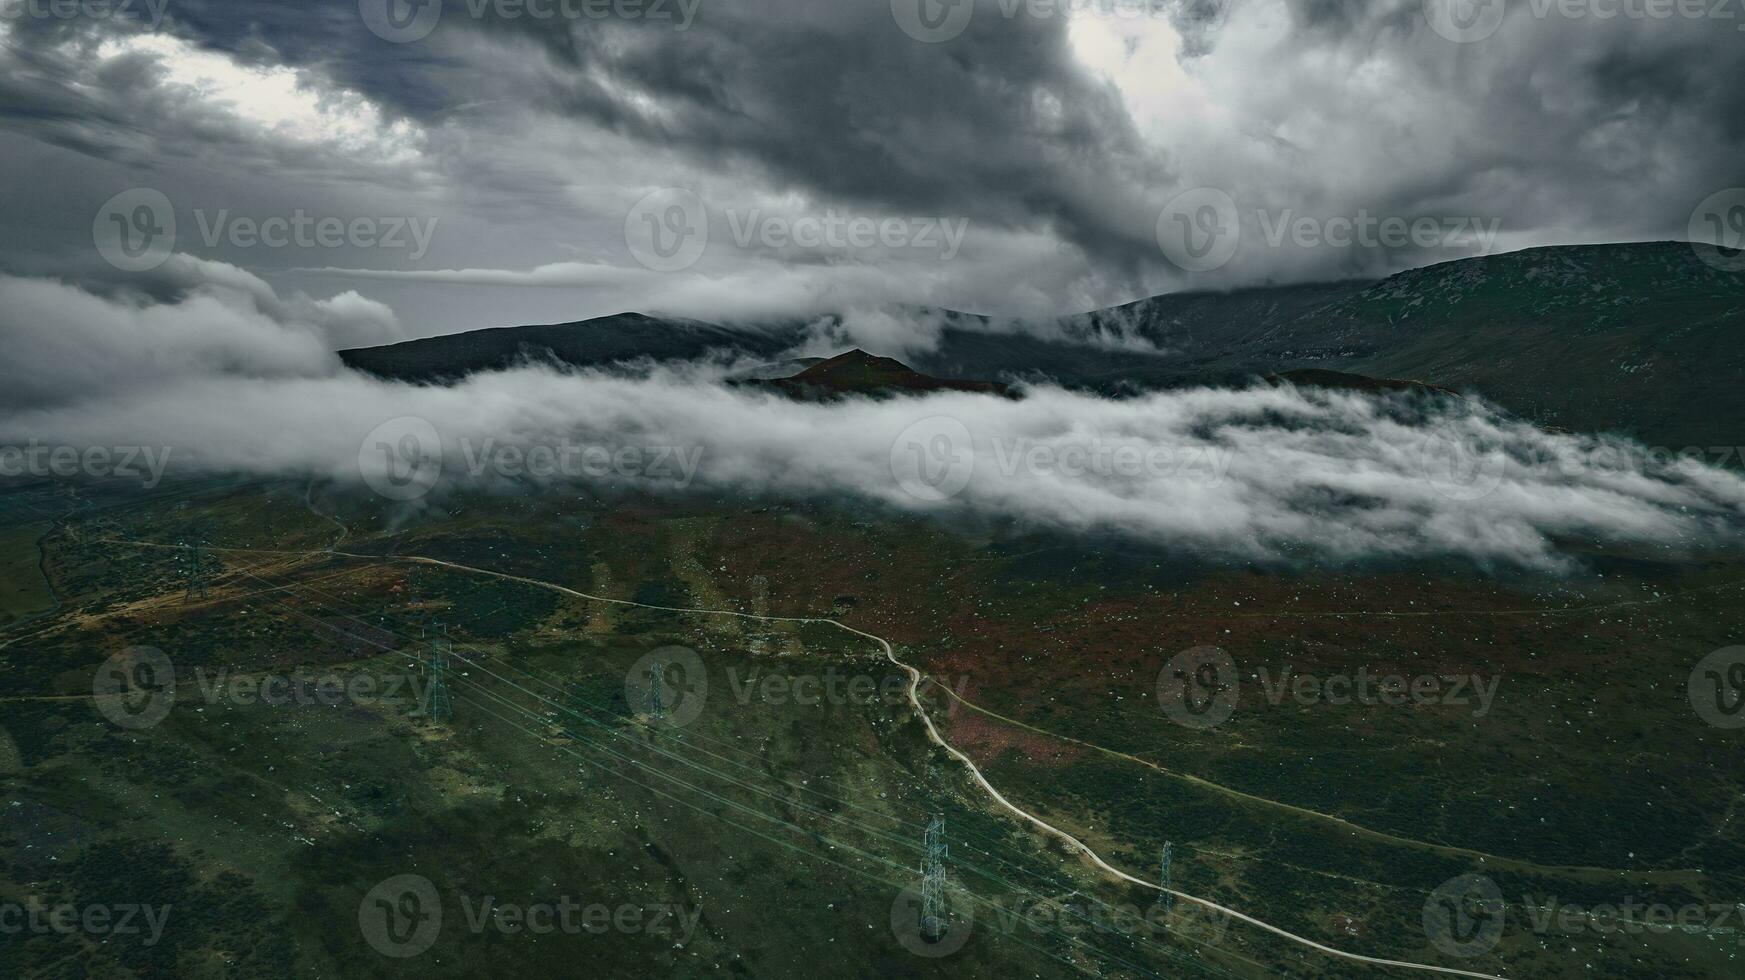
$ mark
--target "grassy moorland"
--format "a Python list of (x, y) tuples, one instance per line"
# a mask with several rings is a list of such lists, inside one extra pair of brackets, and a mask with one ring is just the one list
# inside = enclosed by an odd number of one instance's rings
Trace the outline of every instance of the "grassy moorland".
[[(895, 642), (900, 656), (935, 677), (923, 697), (942, 730), (1015, 803), (1078, 835), (1117, 866), (1149, 880), (1168, 841), (1176, 886), (1340, 949), (1514, 976), (1719, 976), (1737, 966), (1734, 931), (1600, 929), (1605, 916), (1543, 919), (1539, 903), (1602, 911), (1632, 902), (1725, 909), (1743, 892), (1745, 857), (1736, 811), (1745, 745), (1694, 714), (1685, 687), (1695, 661), (1741, 635), (1739, 555), (1662, 565), (1635, 555), (1587, 554), (1584, 572), (1551, 580), (1399, 566), (1316, 571), (1240, 568), (1129, 546), (1075, 544), (1000, 528), (960, 529), (842, 508), (730, 507), (558, 497), (452, 499), (418, 516), (293, 485), (208, 485), (142, 495), (92, 493), (43, 540), (61, 611), (1, 637), (0, 899), (170, 905), (162, 939), (37, 935), (0, 950), (0, 973), (22, 976), (464, 976), (536, 971), (780, 977), (816, 974), (822, 954), (847, 975), (1406, 976), (1329, 959), (1239, 923), (1174, 911), (1161, 926), (1097, 927), (1101, 912), (1154, 909), (1155, 894), (1113, 885), (1002, 810), (925, 737), (874, 643), (830, 626), (668, 612), (584, 600), (543, 587), (403, 561), (421, 555), (643, 604), (834, 619)], [(947, 816), (949, 888), (967, 945), (945, 957), (916, 956), (892, 927), (892, 907), (919, 878), (921, 827), (933, 812)], [(1491, 878), (1508, 902), (1500, 943), (1469, 959), (1449, 956), (1425, 935), (1424, 905), (1440, 884), (1462, 873)], [(1228, 721), (1207, 730), (1176, 725), (1157, 705), (1159, 673), (1180, 650), (1220, 646), (1236, 664), (1238, 698)], [(93, 677), (113, 653), (152, 646), (174, 663), (174, 704), (155, 726), (119, 727), (92, 700)], [(374, 887), (404, 874), (429, 880), (445, 913), (441, 932), (415, 957), (382, 956), (359, 921)], [(1294, 676), (1476, 677), (1463, 699), (1354, 705), (1278, 692), (1284, 670)], [(654, 719), (634, 683), (654, 650), (695, 649), (707, 689), (684, 724)], [(517, 909), (568, 899), (627, 911), (640, 925), (566, 935), (518, 928)], [(438, 632), (449, 639), (452, 721), (422, 716), (427, 654)], [(206, 597), (185, 598), (186, 540), (208, 543)], [(300, 677), (300, 697), (259, 696), (261, 679)]]

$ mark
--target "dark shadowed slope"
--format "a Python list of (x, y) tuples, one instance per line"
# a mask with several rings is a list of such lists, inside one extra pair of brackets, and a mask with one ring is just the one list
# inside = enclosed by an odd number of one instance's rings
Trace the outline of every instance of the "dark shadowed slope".
[(737, 351), (751, 356), (772, 357), (793, 345), (799, 338), (798, 329), (741, 330), (696, 321), (651, 317), (637, 313), (626, 313), (565, 324), (494, 328), (404, 342), (387, 346), (340, 351), (340, 357), (349, 366), (384, 378), (414, 381), (447, 381), (475, 372), (504, 369), (526, 360), (552, 361), (577, 366), (598, 366), (646, 358), (658, 361), (689, 360), (713, 351)]

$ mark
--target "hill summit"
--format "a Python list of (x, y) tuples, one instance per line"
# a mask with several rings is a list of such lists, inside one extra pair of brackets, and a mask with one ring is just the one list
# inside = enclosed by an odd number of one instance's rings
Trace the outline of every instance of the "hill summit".
[(850, 395), (883, 395), (904, 392), (960, 391), (1001, 395), (1010, 394), (1006, 385), (990, 382), (938, 378), (918, 372), (896, 359), (871, 354), (857, 348), (819, 362), (790, 377), (762, 382), (796, 398), (818, 400)]

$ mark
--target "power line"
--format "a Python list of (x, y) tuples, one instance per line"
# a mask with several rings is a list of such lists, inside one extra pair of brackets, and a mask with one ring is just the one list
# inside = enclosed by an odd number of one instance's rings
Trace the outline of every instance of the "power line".
[[(728, 776), (707, 766), (699, 765), (685, 758), (648, 746), (656, 753), (690, 767), (694, 768), (756, 794), (786, 803), (850, 826), (870, 835), (882, 838), (902, 846), (913, 847), (912, 841), (879, 832), (847, 820), (839, 815), (783, 799), (772, 794), (768, 791)], [(497, 674), (478, 662), (456, 655), (456, 659), (478, 669), (484, 673), (529, 695), (558, 710), (567, 712), (589, 723), (602, 728), (615, 737), (640, 745), (623, 733), (609, 726), (583, 715), (571, 708), (567, 708), (519, 685), (512, 681)], [(1199, 969), (1225, 976), (1230, 976), (1224, 971), (1211, 965), (1189, 957), (1184, 951), (1174, 949), (1170, 947), (1156, 944), (1154, 940), (1139, 935), (1139, 937), (1127, 937), (1139, 943), (1152, 948), (1160, 954), (1167, 957), (1185, 961), (1186, 963)], [(1017, 894), (1041, 900), (1042, 896), (1031, 891), (1003, 876), (986, 871), (968, 863), (967, 868), (997, 885), (1005, 887)], [(984, 850), (980, 852), (1001, 864), (1040, 880), (1047, 880), (1033, 870), (1012, 864), (991, 851)], [(1092, 919), (1079, 910), (1067, 905), (1062, 908), (1072, 915), (1088, 923), (1094, 923)], [(385, 651), (392, 651), (388, 646), (354, 634), (350, 634), (362, 641)], [(1091, 896), (1085, 896), (1090, 902), (1114, 912), (1120, 912), (1113, 907)], [(1199, 945), (1205, 945), (1197, 940), (1187, 936), (1178, 934), (1178, 938)], [(343, 616), (362, 622), (361, 618), (355, 614), (341, 610)], [(612, 712), (600, 709), (605, 713), (614, 718), (621, 720), (632, 720)], [(704, 753), (743, 768), (750, 768), (710, 753)], [(314, 618), (281, 602), (280, 604), (300, 615), (313, 619)], [(861, 809), (846, 801), (835, 800), (855, 810)], [(245, 571), (244, 574), (263, 582), (268, 581)], [(631, 760), (626, 760), (642, 768), (649, 768), (645, 764)], [(391, 635), (406, 638), (392, 630), (383, 630)], [(580, 738), (571, 731), (564, 734), (573, 738)], [(298, 592), (295, 587), (287, 586), (286, 591)], [(546, 720), (530, 712), (526, 713), (542, 721)], [(310, 591), (320, 595), (328, 595), (312, 588)], [(890, 819), (896, 819), (887, 814), (875, 814)], [(585, 702), (585, 700), (571, 693), (569, 696)], [(540, 681), (555, 689), (557, 685), (552, 685), (548, 682)], [(783, 784), (797, 789), (801, 789), (785, 782)], [(507, 669), (516, 669), (509, 665), (502, 665)], [(656, 773), (667, 779), (665, 773)], [(526, 709), (516, 706), (518, 710), (526, 711)], [(527, 675), (538, 682), (538, 678)], [(1239, 955), (1231, 952), (1226, 955)], [(331, 599), (336, 597), (326, 596)]]

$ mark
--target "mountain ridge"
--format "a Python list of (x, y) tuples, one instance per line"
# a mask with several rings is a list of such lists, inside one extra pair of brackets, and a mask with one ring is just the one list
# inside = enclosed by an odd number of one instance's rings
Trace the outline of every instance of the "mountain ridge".
[[(940, 322), (936, 346), (907, 355), (904, 365), (921, 374), (954, 381), (1012, 378), (1044, 380), (1110, 394), (1200, 384), (1236, 384), (1310, 367), (1372, 378), (1415, 378), (1429, 385), (1478, 393), (1536, 422), (1582, 431), (1615, 431), (1665, 446), (1738, 444), (1741, 435), (1729, 420), (1745, 418), (1745, 274), (1709, 266), (1684, 242), (1542, 247), (1440, 263), (1373, 280), (1169, 293), (1090, 313), (1030, 320), (941, 310), (923, 311)], [(388, 379), (436, 382), (534, 360), (593, 367), (638, 360), (687, 360), (718, 352), (770, 360), (797, 349), (811, 334), (800, 320), (734, 326), (627, 313), (567, 324), (496, 328), (339, 353), (347, 365)]]

